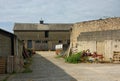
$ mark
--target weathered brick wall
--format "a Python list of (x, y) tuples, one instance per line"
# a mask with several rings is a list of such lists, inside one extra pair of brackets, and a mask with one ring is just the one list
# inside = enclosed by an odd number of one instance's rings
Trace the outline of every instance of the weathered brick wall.
[(87, 21), (74, 24), (74, 25), (72, 29), (71, 42), (73, 45), (73, 47), (75, 47), (77, 43), (77, 38), (80, 34), (82, 32), (99, 31), (111, 30), (115, 30), (120, 29), (120, 18), (118, 17), (116, 18), (112, 18), (102, 19), (90, 21)]

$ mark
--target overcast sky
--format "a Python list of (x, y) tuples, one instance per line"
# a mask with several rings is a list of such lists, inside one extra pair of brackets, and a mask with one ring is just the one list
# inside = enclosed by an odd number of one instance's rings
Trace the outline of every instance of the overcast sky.
[(15, 22), (26, 23), (39, 23), (39, 21), (41, 18), (47, 23), (72, 23), (85, 21), (92, 20), (109, 17), (120, 17), (120, 0), (0, 0), (0, 28), (6, 29), (7, 30), (11, 32), (12, 32), (13, 27)]

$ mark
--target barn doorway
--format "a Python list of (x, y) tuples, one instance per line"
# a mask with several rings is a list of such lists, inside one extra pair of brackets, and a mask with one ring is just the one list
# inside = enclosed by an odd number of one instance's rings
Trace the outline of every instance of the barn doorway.
[(104, 41), (97, 41), (97, 45), (96, 43), (97, 47), (96, 45), (97, 51), (97, 53), (100, 54), (104, 55), (105, 53), (105, 45)]
[(48, 42), (49, 41), (45, 40), (40, 41), (42, 40), (39, 40), (35, 41), (35, 50), (38, 51), (48, 51)]
[(32, 48), (32, 40), (28, 40), (27, 42), (27, 46), (28, 48)]

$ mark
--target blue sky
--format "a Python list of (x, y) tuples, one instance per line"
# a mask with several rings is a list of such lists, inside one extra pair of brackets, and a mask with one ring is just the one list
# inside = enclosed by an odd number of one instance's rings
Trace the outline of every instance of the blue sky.
[(15, 22), (22, 23), (39, 23), (39, 21), (41, 18), (47, 23), (72, 23), (85, 21), (99, 19), (99, 18), (114, 17), (120, 17), (120, 0), (0, 0), (0, 28), (2, 28), (8, 31), (12, 32), (13, 27)]

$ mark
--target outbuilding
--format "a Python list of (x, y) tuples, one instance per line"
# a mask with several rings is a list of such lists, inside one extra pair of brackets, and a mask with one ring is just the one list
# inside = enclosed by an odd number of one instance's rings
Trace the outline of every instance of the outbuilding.
[(19, 64), (21, 64), (23, 59), (22, 55), (22, 51), (23, 45), (22, 41), (19, 40), (14, 34), (9, 32), (2, 29), (0, 29), (0, 73), (12, 73), (14, 71), (18, 72), (21, 68), (21, 65)]

